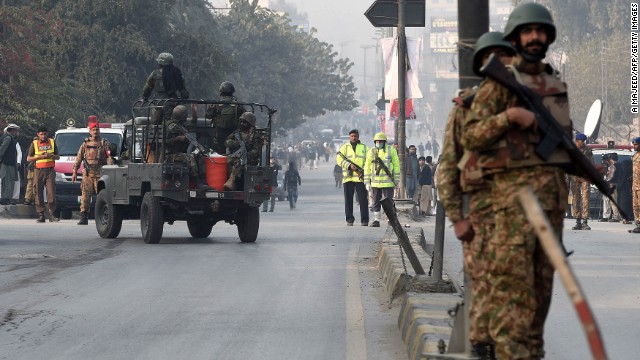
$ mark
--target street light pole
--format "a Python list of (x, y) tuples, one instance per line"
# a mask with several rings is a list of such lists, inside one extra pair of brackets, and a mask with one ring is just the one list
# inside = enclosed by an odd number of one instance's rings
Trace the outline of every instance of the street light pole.
[(405, 87), (406, 75), (406, 49), (405, 20), (405, 6), (406, 0), (398, 0), (398, 25), (397, 29), (398, 41), (398, 113), (396, 139), (398, 146), (398, 152), (400, 167), (400, 180), (398, 186), (398, 193), (400, 198), (406, 198), (405, 191), (405, 175), (406, 171), (405, 162), (406, 141), (405, 134), (406, 121), (405, 117), (406, 97)]

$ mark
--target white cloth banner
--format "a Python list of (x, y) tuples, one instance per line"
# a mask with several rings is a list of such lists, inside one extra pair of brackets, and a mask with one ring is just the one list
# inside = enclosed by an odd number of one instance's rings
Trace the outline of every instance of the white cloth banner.
[[(386, 99), (398, 99), (398, 55), (397, 38), (385, 38), (381, 40), (382, 53), (385, 69), (385, 85), (384, 87)], [(422, 38), (406, 38), (408, 57), (407, 55), (409, 68), (406, 73), (405, 86), (405, 99), (424, 98), (419, 86), (419, 81), (418, 77), (419, 69), (420, 53)]]

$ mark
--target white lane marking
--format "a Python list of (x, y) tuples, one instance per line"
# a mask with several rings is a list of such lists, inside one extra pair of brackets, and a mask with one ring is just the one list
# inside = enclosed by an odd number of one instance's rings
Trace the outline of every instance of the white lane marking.
[(346, 282), (346, 360), (367, 360), (367, 348), (364, 323), (364, 313), (362, 303), (358, 259), (358, 254), (361, 242), (355, 239), (349, 251), (347, 267)]

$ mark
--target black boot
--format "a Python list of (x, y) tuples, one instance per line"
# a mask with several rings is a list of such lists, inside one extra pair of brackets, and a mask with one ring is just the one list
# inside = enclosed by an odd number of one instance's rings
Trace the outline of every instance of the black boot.
[(590, 230), (592, 229), (588, 226), (587, 219), (585, 219), (582, 225), (582, 230)]
[(37, 220), (38, 223), (44, 223), (45, 221), (44, 213), (39, 213), (39, 216)]
[(81, 217), (77, 224), (80, 225), (88, 225), (88, 218), (86, 212), (81, 212)]
[(581, 218), (579, 216), (576, 221), (576, 224), (573, 228), (572, 226), (572, 230), (582, 230)]

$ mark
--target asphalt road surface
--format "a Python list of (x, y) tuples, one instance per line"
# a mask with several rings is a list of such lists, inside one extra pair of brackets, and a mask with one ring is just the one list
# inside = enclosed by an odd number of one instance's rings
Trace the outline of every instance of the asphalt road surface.
[(59, 223), (36, 224), (35, 220), (0, 220), (0, 359), (403, 359), (407, 356), (397, 328), (398, 306), (390, 307), (376, 270), (377, 246), (386, 228), (346, 227), (341, 190), (334, 187), (332, 172), (334, 162), (322, 162), (319, 169), (303, 169), (299, 201), (295, 210), (290, 210), (286, 202), (278, 202), (273, 213), (261, 213), (259, 240), (253, 244), (240, 244), (235, 226), (219, 222), (208, 239), (191, 239), (185, 223), (166, 225), (162, 242), (157, 245), (147, 245), (141, 240), (139, 221), (125, 221), (121, 235), (116, 240), (103, 240), (97, 235), (93, 220), (86, 226), (76, 226), (76, 220), (63, 220)]

